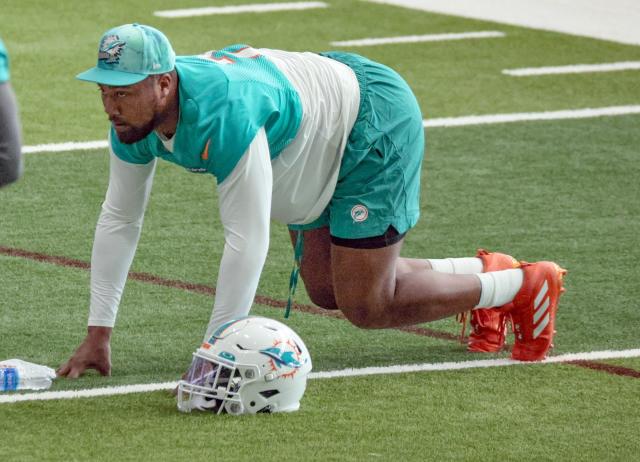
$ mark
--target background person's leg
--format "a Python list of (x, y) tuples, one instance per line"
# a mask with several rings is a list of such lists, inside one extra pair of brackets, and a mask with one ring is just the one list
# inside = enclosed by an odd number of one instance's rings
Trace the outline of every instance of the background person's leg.
[(15, 96), (11, 87), (10, 83), (0, 83), (0, 187), (7, 185), (14, 182), (19, 178), (22, 172), (21, 145), (21, 132), (16, 100)]

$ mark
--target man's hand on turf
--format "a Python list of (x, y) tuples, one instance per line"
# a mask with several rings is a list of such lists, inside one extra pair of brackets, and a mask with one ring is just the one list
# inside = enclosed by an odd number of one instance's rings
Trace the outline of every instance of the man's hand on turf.
[(94, 369), (104, 376), (109, 376), (111, 372), (110, 345), (110, 340), (112, 328), (108, 327), (89, 326), (87, 335), (83, 341), (68, 361), (60, 366), (56, 372), (58, 376), (70, 378), (77, 378), (83, 374), (87, 369)]

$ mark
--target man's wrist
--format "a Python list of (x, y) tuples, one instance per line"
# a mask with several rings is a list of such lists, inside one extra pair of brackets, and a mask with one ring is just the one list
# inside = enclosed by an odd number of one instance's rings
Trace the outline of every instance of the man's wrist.
[(89, 325), (87, 329), (87, 337), (92, 337), (90, 338), (109, 342), (112, 332), (113, 328), (104, 326), (93, 326)]

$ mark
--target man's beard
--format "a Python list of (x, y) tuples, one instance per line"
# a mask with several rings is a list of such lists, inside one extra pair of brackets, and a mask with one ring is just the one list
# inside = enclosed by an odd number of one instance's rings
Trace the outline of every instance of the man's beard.
[(142, 140), (148, 136), (153, 130), (156, 125), (156, 115), (147, 123), (141, 127), (127, 126), (124, 131), (120, 131), (116, 130), (116, 133), (120, 141), (125, 144), (132, 144)]

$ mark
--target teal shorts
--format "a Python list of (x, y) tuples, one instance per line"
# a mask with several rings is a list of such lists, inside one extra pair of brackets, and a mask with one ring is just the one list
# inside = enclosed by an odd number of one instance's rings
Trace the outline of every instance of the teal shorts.
[(418, 103), (407, 83), (394, 71), (388, 67), (355, 54), (339, 52), (329, 52), (321, 54), (346, 64), (355, 72), (360, 88), (360, 104), (358, 116), (348, 139), (341, 165), (335, 191), (330, 202), (319, 218), (309, 224), (288, 226), (293, 230), (306, 230), (329, 226), (331, 236), (342, 239), (359, 239), (381, 236), (392, 226), (401, 236), (415, 225), (419, 217), (420, 177), (425, 145), (423, 121)]

